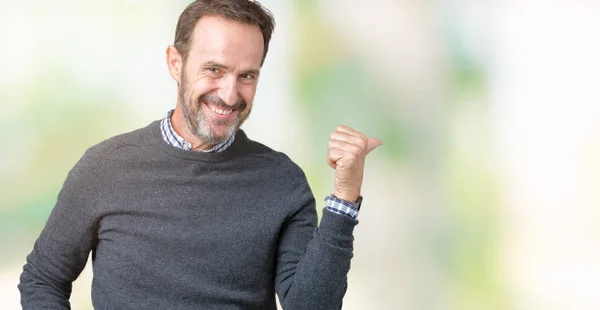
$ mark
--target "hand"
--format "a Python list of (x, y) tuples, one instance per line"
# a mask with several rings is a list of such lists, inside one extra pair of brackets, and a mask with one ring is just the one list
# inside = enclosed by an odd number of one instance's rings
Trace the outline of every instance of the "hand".
[(361, 192), (365, 159), (367, 154), (383, 143), (377, 138), (368, 138), (361, 133), (340, 124), (336, 130), (330, 134), (330, 139), (328, 145), (328, 162), (329, 166), (335, 169), (334, 195), (338, 198), (350, 202), (356, 202)]

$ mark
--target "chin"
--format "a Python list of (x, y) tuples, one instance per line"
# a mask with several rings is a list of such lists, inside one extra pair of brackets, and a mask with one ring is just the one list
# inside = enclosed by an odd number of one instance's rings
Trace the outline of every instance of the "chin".
[(196, 132), (196, 136), (203, 140), (205, 143), (214, 144), (218, 144), (223, 142), (228, 139), (232, 135), (236, 133), (239, 128), (238, 126), (229, 127), (224, 128), (201, 128)]

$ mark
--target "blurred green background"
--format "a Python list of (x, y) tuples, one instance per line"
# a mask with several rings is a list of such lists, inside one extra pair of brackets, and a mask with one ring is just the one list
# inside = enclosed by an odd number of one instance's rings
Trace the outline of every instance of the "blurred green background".
[[(600, 93), (599, 4), (593, 1), (554, 3), (486, 1), (334, 0), (265, 0), (260, 2), (274, 12), (277, 25), (260, 81), (252, 115), (243, 127), (250, 137), (286, 153), (305, 170), (318, 202), (332, 191), (333, 171), (325, 164), (328, 133), (343, 123), (384, 141), (384, 145), (369, 156), (363, 189), (365, 199), (355, 234), (355, 252), (343, 309), (600, 309), (600, 259)], [(177, 17), (190, 1), (78, 1), (0, 0), (0, 194), (0, 309), (19, 309), (18, 279), (24, 260), (48, 217), (66, 174), (87, 148), (111, 136), (141, 127), (161, 117), (176, 104), (176, 86), (166, 71), (165, 47), (172, 42)], [(72, 300), (73, 309), (92, 309), (90, 297), (91, 269), (87, 268), (75, 284)]]

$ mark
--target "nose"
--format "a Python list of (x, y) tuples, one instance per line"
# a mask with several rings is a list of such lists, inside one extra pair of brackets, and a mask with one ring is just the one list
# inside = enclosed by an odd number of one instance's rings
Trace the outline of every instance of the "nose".
[(221, 86), (218, 92), (219, 97), (228, 105), (231, 106), (235, 104), (238, 100), (237, 78), (231, 76), (226, 76), (221, 79)]

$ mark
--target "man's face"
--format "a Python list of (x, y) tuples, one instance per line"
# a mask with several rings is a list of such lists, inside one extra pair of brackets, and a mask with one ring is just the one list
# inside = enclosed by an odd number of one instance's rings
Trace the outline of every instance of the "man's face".
[(217, 144), (223, 141), (236, 132), (244, 121), (249, 115), (256, 89), (264, 49), (262, 34), (259, 27), (240, 24), (234, 21), (212, 16), (205, 16), (200, 19), (196, 25), (187, 59), (183, 63), (180, 86), (180, 103), (185, 122), (190, 132), (207, 144)]

